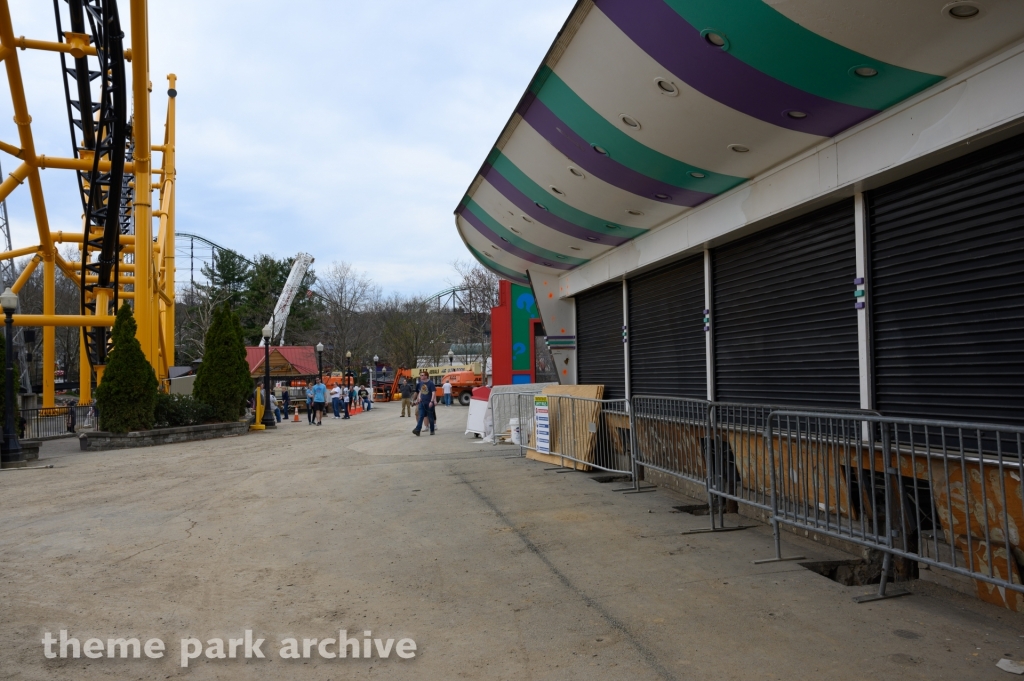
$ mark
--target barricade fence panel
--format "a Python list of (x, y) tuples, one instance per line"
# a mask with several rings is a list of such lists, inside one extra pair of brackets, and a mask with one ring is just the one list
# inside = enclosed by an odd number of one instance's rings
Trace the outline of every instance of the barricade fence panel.
[(550, 438), (550, 454), (575, 463), (584, 465), (586, 469), (593, 469), (633, 476), (632, 445), (629, 404), (628, 399), (601, 400), (567, 396), (548, 395), (548, 411)]
[(641, 395), (632, 397), (633, 419), (635, 432), (633, 456), (638, 465), (699, 484), (706, 485), (706, 460), (704, 449), (707, 438), (709, 403), (704, 400)]
[(764, 432), (770, 459), (773, 520), (883, 551), (888, 559), (895, 557), (955, 572), (976, 580), (979, 596), (984, 600), (1024, 611), (1024, 584), (1021, 578), (1024, 550), (1020, 530), (1024, 525), (1024, 428), (999, 425), (787, 410), (773, 412)]

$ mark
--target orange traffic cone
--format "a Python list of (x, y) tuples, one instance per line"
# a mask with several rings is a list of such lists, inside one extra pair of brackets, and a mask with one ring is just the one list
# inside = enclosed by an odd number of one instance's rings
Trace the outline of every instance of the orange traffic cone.
[(294, 417), (293, 421), (295, 422), (299, 422), (300, 421), (299, 416), (299, 410), (297, 405), (295, 408)]

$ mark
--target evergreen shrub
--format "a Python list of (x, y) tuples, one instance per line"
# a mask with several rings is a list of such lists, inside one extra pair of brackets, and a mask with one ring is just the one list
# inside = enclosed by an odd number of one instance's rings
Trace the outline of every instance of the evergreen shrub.
[(118, 311), (112, 333), (113, 347), (96, 393), (100, 430), (119, 433), (149, 429), (153, 427), (158, 387), (158, 383), (154, 370), (146, 358), (136, 337), (137, 326), (130, 305), (122, 305)]
[(215, 310), (211, 324), (205, 336), (204, 351), (193, 388), (193, 397), (199, 402), (210, 407), (213, 419), (224, 422), (238, 420), (245, 412), (247, 399), (253, 388), (253, 381), (249, 369), (240, 321), (226, 303)]

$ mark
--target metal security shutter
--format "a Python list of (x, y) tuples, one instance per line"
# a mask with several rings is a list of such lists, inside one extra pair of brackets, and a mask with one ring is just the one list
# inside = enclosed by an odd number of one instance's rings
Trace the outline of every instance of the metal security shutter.
[(625, 397), (625, 364), (622, 334), (623, 318), (621, 281), (610, 285), (576, 296), (576, 318), (578, 383), (582, 385), (604, 385), (604, 399), (621, 399)]
[(663, 395), (703, 399), (707, 397), (706, 341), (703, 329), (704, 289), (704, 265), (703, 254), (628, 281), (631, 395)]
[(714, 303), (712, 317), (715, 346), (716, 398), (725, 401), (855, 408), (859, 406), (859, 376), (857, 319), (853, 296), (856, 265), (853, 201), (847, 200), (713, 250)]
[(872, 272), (868, 302), (873, 318), (876, 406), (885, 414), (1024, 423), (1024, 136), (1019, 136), (884, 187), (869, 195)]

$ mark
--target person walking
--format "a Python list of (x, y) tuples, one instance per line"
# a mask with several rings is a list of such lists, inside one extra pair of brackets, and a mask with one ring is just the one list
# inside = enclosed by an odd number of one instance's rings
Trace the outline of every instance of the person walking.
[(290, 409), (290, 387), (286, 385), (283, 389), (283, 411), (285, 419), (287, 420)]
[(331, 389), (330, 393), (333, 411), (333, 418), (337, 419), (340, 418), (341, 389), (336, 383)]
[(413, 418), (412, 400), (415, 390), (410, 380), (401, 378), (399, 389), (401, 397), (401, 417), (409, 416)]
[(451, 406), (452, 396), (452, 387), (450, 382), (448, 378), (445, 378), (442, 388), (443, 392), (444, 404), (449, 407)]
[(313, 396), (314, 398), (312, 386), (307, 386), (306, 391), (306, 396), (307, 418), (309, 425), (313, 425), (314, 421), (313, 403), (314, 403)]
[(351, 401), (350, 392), (347, 387), (341, 389), (342, 404), (344, 413), (343, 419), (350, 419), (350, 403)]
[(420, 379), (416, 387), (416, 402), (417, 406), (418, 420), (416, 426), (412, 431), (414, 435), (420, 436), (423, 422), (425, 419), (428, 421), (431, 435), (435, 433), (435, 424), (434, 407), (436, 403), (436, 387), (426, 371), (422, 371), (420, 375)]
[(317, 378), (316, 383), (313, 387), (313, 407), (315, 414), (316, 426), (322, 425), (322, 418), (326, 403), (327, 391), (320, 378)]

